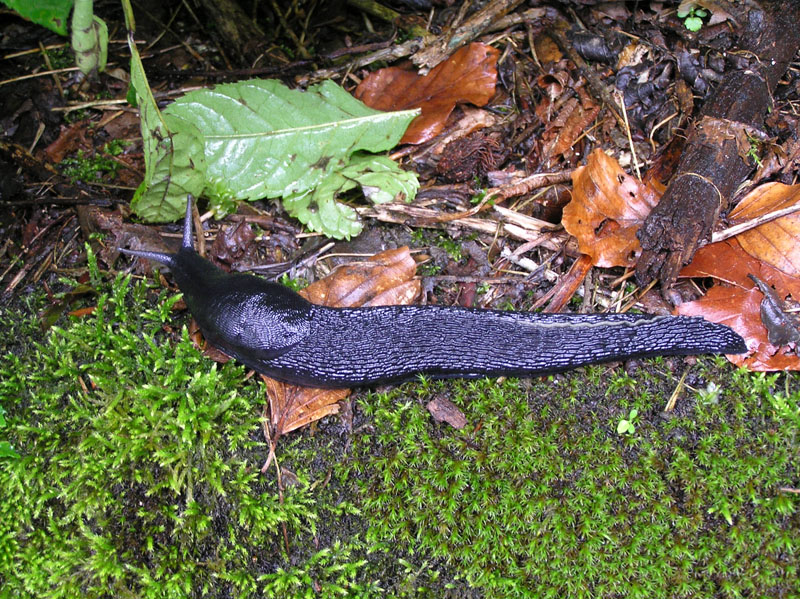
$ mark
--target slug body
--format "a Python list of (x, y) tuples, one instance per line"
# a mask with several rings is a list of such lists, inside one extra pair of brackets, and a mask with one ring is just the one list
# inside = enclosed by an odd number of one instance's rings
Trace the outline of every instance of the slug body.
[(182, 247), (176, 254), (122, 250), (169, 266), (188, 306), (203, 334), (212, 344), (258, 372), (289, 383), (319, 387), (345, 387), (397, 382), (422, 374), (433, 377), (534, 376), (561, 371), (589, 364), (646, 356), (746, 352), (745, 341), (730, 328), (693, 317), (654, 316), (631, 314), (550, 314), (429, 306), (396, 306), (365, 308), (331, 308), (312, 304), (284, 286), (252, 275), (226, 273), (193, 251), (190, 211), (188, 204)]

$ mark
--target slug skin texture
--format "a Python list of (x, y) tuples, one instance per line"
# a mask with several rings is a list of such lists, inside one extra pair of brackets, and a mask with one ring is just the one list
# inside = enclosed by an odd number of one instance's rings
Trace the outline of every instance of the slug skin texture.
[(284, 286), (252, 275), (226, 272), (199, 256), (192, 247), (191, 202), (189, 198), (181, 250), (174, 254), (119, 249), (124, 253), (153, 260), (169, 267), (189, 309), (208, 341), (255, 371), (291, 384), (332, 388), (394, 383), (423, 375), (437, 378), (503, 376), (537, 376), (602, 362), (661, 355), (734, 354), (747, 352), (744, 340), (729, 327), (694, 317), (655, 316), (636, 314), (545, 314), (432, 306), (396, 306), (365, 308), (333, 308), (314, 305)]

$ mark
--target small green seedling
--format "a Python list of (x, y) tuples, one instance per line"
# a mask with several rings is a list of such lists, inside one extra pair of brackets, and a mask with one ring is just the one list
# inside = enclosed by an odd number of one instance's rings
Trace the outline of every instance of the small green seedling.
[(703, 21), (702, 19), (708, 15), (708, 11), (692, 3), (682, 3), (677, 12), (678, 17), (684, 20), (684, 24), (687, 29), (693, 32), (699, 31), (703, 25)]
[(719, 400), (720, 389), (718, 385), (712, 381), (708, 383), (705, 389), (699, 389), (697, 393), (700, 403), (704, 405), (717, 404)]
[(627, 434), (632, 435), (635, 431), (634, 421), (638, 415), (638, 410), (634, 408), (630, 410), (629, 414), (627, 419), (621, 419), (617, 427), (617, 433), (620, 435)]

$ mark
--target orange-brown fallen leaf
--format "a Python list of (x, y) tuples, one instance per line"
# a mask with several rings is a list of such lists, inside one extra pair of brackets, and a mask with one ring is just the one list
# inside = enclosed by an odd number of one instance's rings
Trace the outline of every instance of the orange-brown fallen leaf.
[[(421, 289), (420, 282), (414, 279), (416, 264), (406, 247), (379, 253), (365, 261), (351, 264), (337, 269), (327, 277), (307, 287), (299, 293), (313, 303), (334, 307), (359, 307), (413, 303), (419, 295)], [(270, 426), (273, 442), (282, 435), (339, 411), (338, 403), (350, 394), (350, 389), (318, 389), (291, 385), (262, 376), (266, 384), (270, 410)]]
[(644, 184), (624, 172), (616, 160), (598, 149), (589, 156), (586, 166), (576, 169), (573, 175), (573, 198), (563, 211), (562, 224), (568, 232), (577, 238), (580, 251), (592, 257), (593, 264), (601, 267), (622, 266), (633, 266), (641, 248), (635, 233), (661, 196), (653, 187)]
[(697, 251), (691, 263), (682, 269), (680, 277), (710, 277), (725, 283), (747, 289), (753, 288), (755, 283), (747, 276), (753, 274), (773, 287), (783, 296), (791, 295), (795, 298), (800, 298), (800, 278), (794, 277), (774, 267), (751, 256), (743, 250), (739, 243), (737, 238), (732, 239), (708, 245)]
[(760, 319), (760, 305), (764, 296), (755, 287), (747, 290), (736, 287), (724, 287), (716, 284), (699, 300), (682, 304), (676, 309), (678, 314), (688, 316), (702, 316), (709, 320), (730, 326), (746, 340), (749, 354), (726, 356), (736, 366), (743, 366), (753, 371), (769, 371), (800, 370), (800, 358), (787, 346), (777, 347), (769, 343), (766, 329)]
[(677, 306), (677, 314), (692, 316), (702, 316), (708, 320), (728, 325), (744, 338), (750, 351), (747, 355), (727, 356), (731, 362), (755, 371), (800, 370), (800, 360), (791, 346), (776, 347), (769, 342), (767, 329), (761, 319), (761, 304), (764, 296), (748, 276), (752, 274), (773, 287), (781, 299), (789, 295), (800, 298), (800, 279), (793, 277), (770, 265), (754, 258), (744, 251), (735, 238), (706, 246), (699, 250), (690, 264), (681, 271), (681, 276), (694, 277), (711, 277), (728, 284), (716, 284), (700, 299)]
[[(752, 256), (771, 265), (792, 276), (800, 276), (800, 214), (794, 214), (779, 218), (739, 234), (736, 238), (743, 249)], [(800, 202), (800, 185), (789, 185), (773, 182), (760, 185), (749, 193), (729, 214), (729, 220), (734, 224), (745, 222), (772, 212), (793, 206)]]
[(478, 106), (484, 106), (494, 96), (497, 77), (496, 65), (500, 52), (493, 47), (479, 43), (473, 43), (458, 50), (447, 60), (439, 64), (425, 76), (397, 67), (389, 67), (373, 72), (360, 83), (353, 95), (372, 108), (388, 111), (420, 108), (422, 113), (411, 123), (400, 143), (420, 144), (433, 138), (441, 132), (448, 117), (458, 102), (468, 102)]

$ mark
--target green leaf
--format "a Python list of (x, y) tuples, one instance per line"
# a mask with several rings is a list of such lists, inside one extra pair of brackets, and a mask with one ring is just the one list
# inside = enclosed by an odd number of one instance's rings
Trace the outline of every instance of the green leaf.
[(417, 111), (385, 113), (367, 107), (333, 82), (327, 81), (312, 87), (306, 92), (291, 90), (276, 80), (251, 80), (188, 93), (165, 109), (165, 113), (181, 117), (196, 124), (204, 135), (207, 178), (211, 180), (223, 180), (238, 199), (257, 199), (301, 192), (314, 188), (332, 171), (345, 167), (349, 158), (356, 151), (382, 152), (394, 147), (399, 141)]
[(695, 17), (687, 17), (684, 22), (686, 28), (691, 31), (695, 32), (699, 31), (702, 27), (703, 23), (702, 19)]
[[(403, 171), (388, 158), (355, 154), (359, 152), (383, 152), (395, 146), (418, 111), (383, 113), (369, 108), (332, 82), (326, 81), (304, 92), (292, 90), (274, 80), (251, 80), (189, 93), (165, 109), (163, 116), (144, 102), (153, 95), (141, 92), (147, 83), (138, 56), (132, 60), (132, 79), (142, 111), (142, 126), (145, 139), (146, 178), (135, 195), (132, 208), (143, 220), (170, 220), (180, 216), (186, 192), (198, 195), (205, 190), (214, 209), (222, 213), (230, 211), (234, 200), (284, 197), (287, 211), (314, 230), (342, 239), (360, 233), (361, 227), (354, 209), (334, 201), (337, 195), (360, 185), (367, 199), (376, 203), (389, 201), (399, 194), (412, 200), (419, 186), (415, 174)], [(171, 159), (171, 152), (184, 154), (179, 160)], [(198, 155), (197, 141), (202, 145), (202, 160)], [(193, 176), (186, 175), (182, 169), (192, 170)]]
[(69, 15), (73, 5), (73, 0), (0, 0), (4, 4), (17, 12), (20, 16), (63, 36), (67, 36), (67, 26)]
[(145, 177), (131, 202), (131, 209), (144, 220), (152, 222), (175, 220), (184, 213), (187, 194), (200, 196), (205, 186), (205, 170), (202, 135), (193, 123), (177, 117), (167, 117), (160, 112), (148, 84), (142, 63), (133, 39), (132, 31), (128, 32), (128, 42), (131, 53), (131, 86), (135, 91), (140, 114), (145, 164)]
[(337, 172), (331, 173), (314, 189), (284, 197), (284, 207), (290, 215), (295, 217), (314, 231), (322, 232), (337, 239), (349, 238), (360, 233), (362, 227), (354, 209), (335, 201), (336, 196), (360, 185), (365, 197), (374, 203), (387, 203), (399, 196), (403, 198), (413, 198), (418, 190), (419, 184), (415, 174), (403, 170), (393, 161), (387, 157), (367, 154), (355, 154), (349, 165)]
[(7, 441), (0, 441), (0, 458), (16, 458), (20, 457), (19, 455)]

